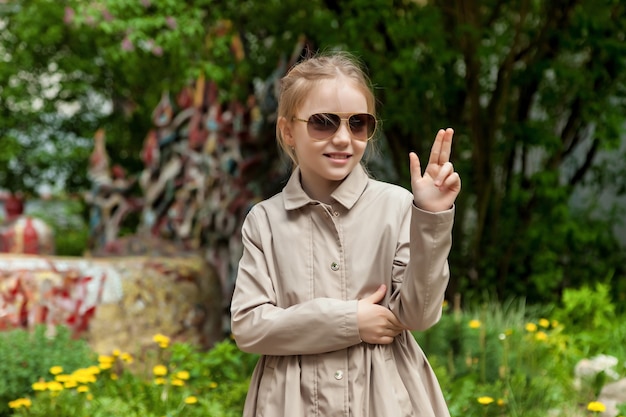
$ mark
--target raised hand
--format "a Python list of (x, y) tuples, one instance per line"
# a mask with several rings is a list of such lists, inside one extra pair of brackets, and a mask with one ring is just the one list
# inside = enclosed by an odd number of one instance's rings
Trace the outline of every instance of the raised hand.
[(422, 176), (420, 162), (418, 156), (413, 152), (409, 153), (411, 178), (411, 184), (415, 205), (424, 211), (437, 212), (447, 210), (452, 207), (461, 189), (461, 181), (450, 160), (453, 133), (453, 129), (439, 130), (436, 136), (426, 168)]
[(392, 343), (395, 337), (405, 329), (397, 318), (389, 309), (378, 304), (385, 296), (386, 292), (386, 287), (384, 284), (379, 287), (375, 293), (363, 299), (359, 300), (357, 310), (357, 319), (360, 337), (364, 342), (372, 344), (388, 344)]

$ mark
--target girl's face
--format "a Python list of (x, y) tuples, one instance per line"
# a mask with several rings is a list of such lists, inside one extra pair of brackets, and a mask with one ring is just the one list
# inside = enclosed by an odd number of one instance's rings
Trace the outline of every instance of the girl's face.
[(339, 184), (353, 169), (360, 162), (368, 142), (353, 138), (346, 120), (342, 120), (337, 131), (327, 139), (323, 140), (312, 138), (308, 132), (306, 120), (312, 115), (318, 113), (339, 113), (343, 119), (351, 114), (368, 112), (367, 102), (363, 93), (353, 85), (351, 81), (345, 78), (322, 80), (312, 91), (304, 101), (300, 109), (295, 112), (295, 119), (290, 121), (283, 118), (278, 122), (287, 146), (293, 147), (301, 170), (301, 180), (304, 190), (313, 198), (325, 201)]

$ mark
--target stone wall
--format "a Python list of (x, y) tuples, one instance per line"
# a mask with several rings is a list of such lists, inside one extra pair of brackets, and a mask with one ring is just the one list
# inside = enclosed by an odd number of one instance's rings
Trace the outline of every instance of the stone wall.
[(96, 352), (106, 354), (115, 349), (138, 354), (147, 346), (153, 345), (152, 337), (157, 333), (167, 335), (174, 341), (188, 341), (206, 349), (222, 338), (223, 300), (218, 277), (200, 256), (159, 257), (148, 256), (102, 258), (68, 258), (28, 255), (0, 255), (0, 331), (15, 328), (32, 328), (39, 324), (47, 324), (52, 331), (59, 324), (70, 327), (76, 337), (85, 337)]

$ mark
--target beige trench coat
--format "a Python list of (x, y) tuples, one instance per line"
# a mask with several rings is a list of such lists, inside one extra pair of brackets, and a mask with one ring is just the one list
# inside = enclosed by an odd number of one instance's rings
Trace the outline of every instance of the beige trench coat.
[(383, 303), (410, 329), (423, 330), (435, 324), (441, 316), (443, 298), (449, 277), (447, 258), (450, 248), (454, 209), (439, 213), (424, 212), (413, 206), (413, 195), (404, 188), (370, 179), (361, 167), (357, 166), (332, 195), (335, 202), (329, 205), (310, 199), (301, 187), (297, 168), (282, 192), (253, 207), (245, 220), (242, 230), (244, 253), (240, 262), (231, 310), (233, 335), (240, 349), (262, 355), (253, 374), (244, 412), (245, 417), (349, 416), (354, 417), (448, 417), (449, 413), (436, 378), (424, 354), (409, 331), (403, 331), (390, 345), (371, 345), (360, 340), (357, 324), (357, 301), (371, 294), (383, 283), (387, 284), (388, 293)]

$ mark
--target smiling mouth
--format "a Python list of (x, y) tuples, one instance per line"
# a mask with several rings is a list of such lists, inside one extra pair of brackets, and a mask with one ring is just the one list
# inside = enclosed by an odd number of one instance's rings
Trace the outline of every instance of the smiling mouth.
[(352, 156), (348, 154), (324, 154), (325, 156), (330, 158), (333, 159), (348, 159)]

